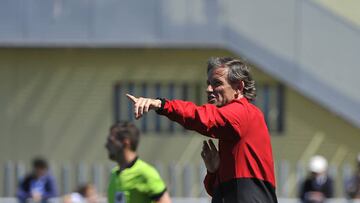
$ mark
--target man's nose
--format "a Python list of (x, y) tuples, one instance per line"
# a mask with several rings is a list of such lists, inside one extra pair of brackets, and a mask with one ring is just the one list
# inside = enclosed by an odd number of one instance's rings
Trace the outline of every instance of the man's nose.
[(211, 85), (207, 85), (206, 92), (213, 92), (213, 89)]

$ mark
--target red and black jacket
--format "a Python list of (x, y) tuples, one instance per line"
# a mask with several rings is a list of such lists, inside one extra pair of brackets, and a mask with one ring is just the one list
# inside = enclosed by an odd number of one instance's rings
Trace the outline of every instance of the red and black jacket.
[(207, 174), (204, 183), (208, 193), (213, 197), (213, 202), (240, 202), (245, 203), (256, 202), (273, 203), (277, 202), (275, 191), (275, 184), (274, 167), (270, 137), (262, 112), (245, 98), (234, 100), (225, 106), (219, 107), (209, 104), (197, 106), (194, 103), (180, 100), (162, 100), (162, 107), (157, 112), (182, 125), (187, 129), (196, 131), (206, 136), (218, 139), (219, 141), (220, 166), (216, 174)]

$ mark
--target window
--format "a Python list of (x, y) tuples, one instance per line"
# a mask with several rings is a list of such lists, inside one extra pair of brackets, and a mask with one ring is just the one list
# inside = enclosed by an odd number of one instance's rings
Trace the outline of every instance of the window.
[[(125, 96), (126, 93), (132, 94), (136, 96), (155, 98), (160, 97), (170, 99), (179, 99), (191, 101), (199, 105), (206, 103), (205, 86), (201, 83), (177, 83), (171, 82), (151, 83), (153, 82), (141, 83), (125, 81), (117, 83), (114, 87), (114, 121), (127, 120), (134, 120), (133, 107), (131, 102)], [(285, 87), (281, 84), (261, 84), (257, 86), (257, 95), (256, 99), (253, 103), (259, 107), (263, 112), (270, 131), (280, 133), (284, 131), (284, 105), (285, 95), (284, 97)], [(155, 112), (151, 111), (137, 122), (138, 126), (144, 134), (150, 132), (171, 134), (174, 133), (184, 133), (187, 131), (176, 123), (170, 121), (166, 118), (161, 116), (157, 116)]]

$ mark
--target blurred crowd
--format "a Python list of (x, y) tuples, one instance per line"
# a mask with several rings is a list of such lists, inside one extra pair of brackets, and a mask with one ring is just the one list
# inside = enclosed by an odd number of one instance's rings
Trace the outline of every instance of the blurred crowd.
[[(17, 193), (16, 195), (20, 203), (33, 202), (46, 203), (50, 198), (59, 197), (61, 198), (63, 203), (94, 203), (99, 202), (102, 197), (98, 192), (93, 184), (89, 183), (81, 184), (72, 193), (61, 196), (60, 197), (56, 186), (56, 180), (50, 173), (47, 161), (42, 158), (34, 158), (32, 165), (32, 171), (23, 177), (18, 186)], [(308, 164), (309, 175), (300, 183), (298, 198), (304, 203), (323, 203), (329, 198), (333, 198), (335, 193), (334, 188), (334, 182), (333, 177), (330, 176), (328, 172), (328, 162), (323, 156), (317, 155), (311, 158)], [(360, 200), (360, 152), (355, 163), (356, 168), (351, 177), (345, 181), (344, 190), (347, 199), (356, 199)]]
[(100, 201), (100, 197), (94, 185), (90, 183), (83, 184), (78, 187), (75, 191), (70, 194), (67, 194), (62, 197), (60, 197), (58, 191), (56, 181), (54, 177), (51, 173), (47, 162), (45, 158), (37, 157), (32, 162), (32, 171), (25, 175), (19, 183), (16, 195), (18, 199), (19, 203), (26, 203), (30, 202), (35, 203), (45, 203), (49, 202), (49, 199), (59, 197), (61, 198), (63, 203), (96, 203)]
[[(304, 179), (300, 185), (299, 192), (299, 197), (302, 203), (322, 203), (326, 201), (326, 199), (334, 197), (334, 183), (333, 178), (328, 173), (328, 162), (323, 156), (317, 155), (310, 158), (308, 169), (309, 169), (309, 173), (305, 180)], [(346, 198), (351, 199), (360, 199), (360, 154), (359, 154), (356, 161), (356, 169), (353, 175), (349, 179), (345, 181), (344, 188)]]

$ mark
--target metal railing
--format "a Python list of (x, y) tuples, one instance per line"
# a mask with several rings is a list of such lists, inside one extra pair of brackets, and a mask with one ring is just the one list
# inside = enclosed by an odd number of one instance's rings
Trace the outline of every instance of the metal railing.
[[(177, 198), (171, 197), (172, 203), (208, 203), (210, 202), (210, 198)], [(328, 203), (360, 203), (360, 200), (349, 200), (342, 198), (336, 198), (332, 199), (328, 199), (327, 202)], [(300, 201), (298, 199), (294, 198), (278, 198), (278, 202), (281, 203), (300, 203)], [(0, 203), (17, 203), (17, 199), (15, 198), (0, 198)], [(55, 198), (50, 200), (50, 203), (61, 203), (63, 199), (59, 198)], [(107, 199), (106, 198), (102, 198), (98, 203), (107, 203)]]
[[(92, 163), (94, 164), (82, 163), (73, 164), (65, 163), (56, 163), (50, 162), (50, 171), (57, 181), (58, 188), (61, 195), (71, 193), (79, 185), (88, 182), (92, 182), (101, 194), (106, 194), (107, 183), (110, 172), (114, 165), (110, 164)], [(203, 179), (206, 173), (206, 168), (202, 163), (196, 164), (185, 164), (156, 162), (154, 165), (158, 170), (161, 176), (165, 181), (172, 197), (208, 197), (203, 186)], [(306, 167), (300, 162), (295, 165), (291, 165), (288, 161), (284, 160), (276, 163), (277, 193), (279, 197), (287, 198), (297, 196), (298, 188), (300, 181), (304, 179), (306, 175)], [(17, 184), (25, 174), (27, 167), (23, 162), (7, 161), (1, 165), (3, 172), (3, 188), (0, 194), (3, 197), (15, 197)], [(337, 188), (343, 188), (344, 182), (350, 178), (352, 174), (352, 169), (350, 164), (345, 164), (341, 166), (330, 165), (329, 170), (329, 175), (334, 178), (341, 177), (342, 181), (335, 182)], [(343, 191), (337, 191), (337, 197), (344, 197)], [(293, 180), (289, 177), (294, 176), (297, 177)]]

